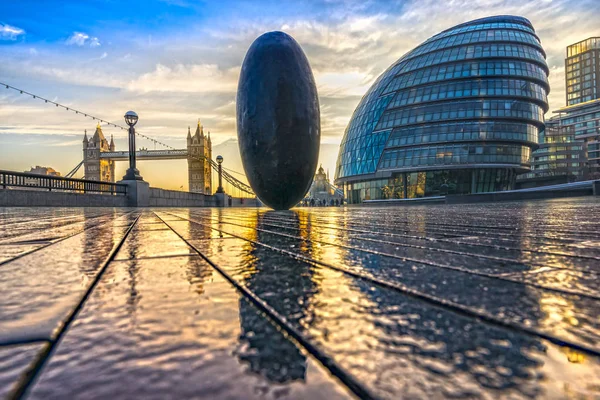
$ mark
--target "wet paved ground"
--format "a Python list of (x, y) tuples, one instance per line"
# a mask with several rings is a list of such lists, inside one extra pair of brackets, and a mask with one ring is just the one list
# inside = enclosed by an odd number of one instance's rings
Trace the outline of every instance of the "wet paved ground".
[(67, 398), (346, 398), (354, 396), (381, 398), (600, 398), (600, 198), (475, 205), (433, 205), (396, 208), (327, 208), (277, 212), (260, 209), (0, 209), (0, 398), (62, 399)]

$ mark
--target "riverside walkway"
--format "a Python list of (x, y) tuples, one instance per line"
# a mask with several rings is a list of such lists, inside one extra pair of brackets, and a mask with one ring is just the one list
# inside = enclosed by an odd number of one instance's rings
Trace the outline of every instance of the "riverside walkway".
[(470, 205), (438, 205), (304, 209), (281, 212), (252, 208), (160, 208), (152, 209), (86, 208), (0, 208), (0, 399), (129, 398), (159, 399), (170, 398), (449, 398), (600, 398), (600, 197)]

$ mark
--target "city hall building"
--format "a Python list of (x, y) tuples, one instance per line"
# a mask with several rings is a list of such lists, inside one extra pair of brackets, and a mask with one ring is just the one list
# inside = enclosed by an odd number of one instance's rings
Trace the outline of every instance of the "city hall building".
[(545, 53), (531, 23), (525, 18), (513, 16), (496, 16), (464, 23), (439, 33), (403, 56), (380, 76), (364, 96), (352, 116), (341, 143), (335, 174), (335, 184), (343, 187), (348, 203), (358, 203), (368, 199), (413, 198), (450, 194), (464, 194), (508, 190), (514, 188), (516, 175), (529, 171), (530, 152), (538, 147), (538, 131), (544, 127), (544, 114), (548, 109), (548, 67), (545, 60)]

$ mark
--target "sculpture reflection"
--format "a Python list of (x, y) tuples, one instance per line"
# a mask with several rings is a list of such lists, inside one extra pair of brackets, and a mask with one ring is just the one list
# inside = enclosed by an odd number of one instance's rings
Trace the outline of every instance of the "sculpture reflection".
[[(302, 263), (281, 264), (278, 260), (274, 260), (270, 251), (249, 242), (250, 264), (245, 268), (251, 272), (246, 275), (243, 284), (263, 299), (280, 314), (286, 316), (292, 325), (310, 325), (314, 315), (311, 309), (311, 300), (317, 289), (312, 279), (312, 271), (309, 265)], [(249, 363), (252, 371), (262, 374), (270, 380), (281, 383), (296, 380), (306, 380), (306, 358), (295, 345), (287, 340), (273, 341), (274, 326), (265, 318), (257, 314), (247, 301), (240, 299), (240, 319), (242, 331), (241, 339), (248, 341), (249, 349), (239, 355), (240, 359)], [(271, 235), (255, 231), (257, 241), (279, 247), (279, 241)], [(267, 212), (257, 216), (256, 227), (261, 229), (264, 218), (277, 212)], [(298, 226), (299, 220), (297, 214), (290, 214), (294, 225)], [(300, 239), (286, 244), (295, 243), (299, 249), (303, 244)]]

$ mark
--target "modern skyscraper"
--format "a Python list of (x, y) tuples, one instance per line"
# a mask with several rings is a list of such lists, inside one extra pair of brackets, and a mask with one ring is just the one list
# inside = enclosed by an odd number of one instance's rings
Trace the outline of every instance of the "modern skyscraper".
[(566, 102), (567, 106), (578, 104), (600, 98), (600, 37), (592, 37), (567, 47), (565, 63), (566, 79)]
[(531, 23), (525, 18), (513, 16), (495, 16), (467, 22), (441, 32), (403, 56), (379, 77), (360, 102), (353, 115), (341, 143), (335, 174), (335, 184), (344, 187), (346, 198), (351, 204), (369, 199), (392, 198), (409, 198), (450, 194), (466, 194), (514, 189), (516, 174), (529, 171), (531, 150), (537, 148), (539, 130), (544, 127), (544, 114), (548, 109), (548, 67), (545, 60), (545, 53)]
[(518, 177), (517, 184), (521, 188), (567, 182), (575, 180), (596, 179), (600, 178), (600, 37), (592, 37), (567, 47), (565, 60), (566, 106), (553, 112), (555, 116), (546, 121), (546, 131), (540, 135), (540, 149), (532, 153), (532, 170)]

